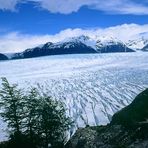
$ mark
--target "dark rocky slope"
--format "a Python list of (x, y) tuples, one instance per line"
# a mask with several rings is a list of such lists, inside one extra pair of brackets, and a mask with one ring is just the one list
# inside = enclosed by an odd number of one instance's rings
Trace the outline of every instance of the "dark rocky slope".
[(138, 95), (135, 99), (131, 104), (120, 111), (113, 116), (111, 123), (106, 126), (86, 127), (87, 128), (78, 129), (76, 133), (75, 134), (66, 145), (65, 147), (68, 148), (148, 148), (148, 89), (145, 90), (145, 91)]
[(100, 53), (111, 53), (124, 52), (133, 52), (135, 51), (131, 49), (124, 45), (125, 44), (117, 43), (119, 44), (105, 45), (101, 47), (97, 47), (97, 51)]
[(125, 126), (128, 127), (138, 126), (140, 124), (144, 123), (148, 123), (148, 89), (145, 90), (145, 91), (138, 95), (135, 99), (131, 104), (115, 114), (112, 119), (111, 124), (120, 124)]
[(97, 53), (94, 49), (86, 45), (81, 42), (68, 42), (56, 44), (49, 42), (42, 46), (44, 47), (38, 47), (30, 49), (25, 50), (24, 52), (15, 54), (13, 58), (14, 59), (28, 58), (44, 56), (50, 55), (54, 55), (69, 54), (82, 54), (93, 53)]
[(148, 51), (148, 44), (142, 48), (142, 51)]
[(0, 60), (8, 60), (8, 57), (3, 54), (0, 53)]

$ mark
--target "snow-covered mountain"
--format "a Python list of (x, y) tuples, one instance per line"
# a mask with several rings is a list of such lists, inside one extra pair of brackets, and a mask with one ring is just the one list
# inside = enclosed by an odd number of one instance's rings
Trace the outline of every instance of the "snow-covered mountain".
[(134, 51), (130, 48), (125, 45), (127, 44), (125, 44), (121, 41), (116, 38), (110, 37), (99, 37), (98, 39), (97, 37), (96, 46), (96, 50), (100, 53), (105, 53), (120, 52), (132, 52)]
[(100, 37), (90, 38), (92, 37), (81, 35), (83, 36), (68, 38), (61, 42), (53, 43), (49, 42), (41, 46), (36, 47), (31, 49), (28, 49), (20, 53), (18, 53), (14, 54), (13, 59), (26, 58), (36, 57), (50, 55), (70, 54), (71, 54), (98, 53), (102, 53), (121, 52), (133, 52), (133, 50), (129, 48), (121, 41), (115, 38), (111, 37)]
[(82, 36), (77, 37), (68, 39), (71, 40), (75, 41), (73, 42), (80, 41), (86, 45), (93, 48), (94, 49), (99, 53), (105, 53), (120, 52), (133, 52), (133, 50), (127, 47), (125, 43), (124, 43), (120, 40), (114, 37), (106, 36), (97, 36), (90, 38), (92, 37), (82, 35)]
[(138, 38), (140, 39), (130, 40), (128, 41), (127, 46), (132, 49), (137, 50), (143, 50), (143, 49), (147, 44), (148, 46), (148, 40), (143, 38)]
[(96, 52), (92, 47), (88, 46), (80, 41), (81, 40), (77, 40), (71, 39), (72, 40), (62, 42), (54, 43), (49, 42), (45, 44), (42, 46), (37, 47), (30, 49), (25, 50), (25, 51), (20, 53), (16, 53), (13, 57), (13, 59), (26, 58), (36, 57), (49, 55), (53, 55), (70, 54), (81, 54), (92, 53), (96, 53)]
[(129, 48), (139, 51), (147, 51), (146, 48), (147, 45), (148, 47), (148, 32), (147, 32), (140, 34), (135, 37), (127, 42), (126, 44)]
[(71, 54), (75, 54), (100, 53), (104, 53), (123, 52), (127, 52), (144, 51), (148, 51), (148, 33), (146, 32), (145, 32), (135, 36), (129, 40), (127, 41), (123, 41), (117, 38), (118, 37), (108, 36), (93, 36), (82, 35), (80, 36), (67, 38), (59, 42), (54, 43), (50, 42), (43, 44), (34, 48), (30, 48), (25, 50), (22, 52), (18, 53), (10, 54), (9, 59), (13, 59), (28, 58), (43, 56), (52, 55)]

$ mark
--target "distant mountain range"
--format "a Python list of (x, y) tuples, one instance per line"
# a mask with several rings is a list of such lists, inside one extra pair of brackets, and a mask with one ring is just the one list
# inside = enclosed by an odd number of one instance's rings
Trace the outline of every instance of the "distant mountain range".
[(7, 55), (1, 54), (0, 59), (0, 60), (9, 59), (17, 59), (28, 58), (52, 55), (71, 54), (79, 54), (98, 53), (104, 53), (123, 52), (127, 52), (144, 51), (148, 51), (148, 41), (147, 37), (143, 37), (137, 38), (133, 40), (129, 40), (129, 41), (125, 43), (118, 39), (113, 37), (107, 37), (109, 36), (104, 37), (100, 36), (92, 37), (81, 35), (83, 36), (68, 38), (63, 41), (55, 43), (49, 42), (45, 44), (32, 48), (27, 49), (22, 52), (12, 54), (11, 56), (7, 57)]

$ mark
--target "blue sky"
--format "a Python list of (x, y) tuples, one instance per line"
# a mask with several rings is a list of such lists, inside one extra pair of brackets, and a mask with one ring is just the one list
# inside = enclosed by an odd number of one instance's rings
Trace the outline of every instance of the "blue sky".
[[(102, 29), (106, 29), (112, 26), (121, 26), (124, 24), (130, 24), (128, 25), (134, 24), (138, 25), (142, 27), (148, 24), (148, 0), (88, 0), (4, 0), (0, 0), (0, 36), (1, 38), (0, 43), (3, 43), (0, 46), (0, 51), (5, 50), (7, 50), (8, 47), (4, 44), (5, 40), (10, 38), (19, 39), (30, 38), (37, 41), (32, 44), (30, 43), (26, 46), (21, 47), (20, 45), (13, 47), (17, 49), (21, 48), (25, 48), (31, 46), (31, 47), (37, 45), (39, 40), (43, 40), (43, 42), (47, 41), (49, 36), (60, 34), (63, 31), (69, 29), (71, 30), (70, 34), (73, 34), (73, 30), (77, 29), (86, 30)], [(15, 45), (17, 42), (15, 39)], [(11, 43), (13, 40), (11, 39)]]
[[(121, 14), (118, 12), (108, 12), (100, 10), (95, 9), (91, 9), (87, 6), (81, 6), (77, 12), (70, 12), (66, 14), (63, 14), (61, 10), (60, 14), (59, 12), (55, 12), (55, 13), (51, 12), (47, 9), (43, 9), (36, 6), (38, 4), (36, 4), (32, 2), (28, 2), (26, 3), (18, 3), (15, 8), (17, 10), (13, 11), (9, 10), (11, 9), (0, 10), (0, 20), (2, 20), (0, 23), (0, 28), (2, 28), (4, 32), (5, 31), (15, 31), (15, 30), (19, 31), (23, 33), (36, 34), (48, 34), (46, 33), (53, 34), (57, 33), (60, 31), (69, 28), (81, 28), (85, 29), (98, 27), (105, 28), (110, 26), (114, 26), (126, 23), (127, 24), (133, 23), (138, 24), (147, 24), (148, 22), (148, 14), (139, 14), (132, 12), (132, 14)], [(148, 10), (148, 6), (146, 3), (145, 5)]]

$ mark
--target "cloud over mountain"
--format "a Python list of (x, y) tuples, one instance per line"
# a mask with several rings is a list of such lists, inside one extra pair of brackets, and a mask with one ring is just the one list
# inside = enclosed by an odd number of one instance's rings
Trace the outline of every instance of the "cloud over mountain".
[(148, 25), (127, 24), (122, 24), (124, 25), (113, 26), (115, 27), (92, 29), (80, 29), (82, 28), (70, 29), (71, 28), (62, 31), (54, 35), (44, 34), (46, 35), (35, 35), (23, 34), (19, 32), (11, 32), (6, 34), (0, 35), (0, 52), (3, 53), (12, 52), (16, 52), (21, 51), (27, 48), (31, 48), (50, 41), (51, 42), (58, 42), (70, 37), (76, 37), (82, 35), (86, 35), (91, 37), (94, 38), (97, 36), (109, 36), (114, 37), (126, 42), (127, 41), (134, 38), (144, 34), (145, 35), (148, 30)]
[(78, 11), (81, 7), (86, 6), (91, 9), (101, 10), (101, 11), (109, 13), (124, 14), (144, 15), (148, 15), (148, 4), (147, 0), (141, 0), (143, 1), (137, 0), (138, 1), (132, 0), (104, 0), (106, 1), (99, 0), (4, 0), (0, 0), (0, 9), (5, 10), (10, 10), (14, 11), (16, 8), (17, 4), (19, 4), (29, 2), (33, 2), (34, 5), (41, 8), (45, 9), (53, 13), (58, 13), (67, 14)]

